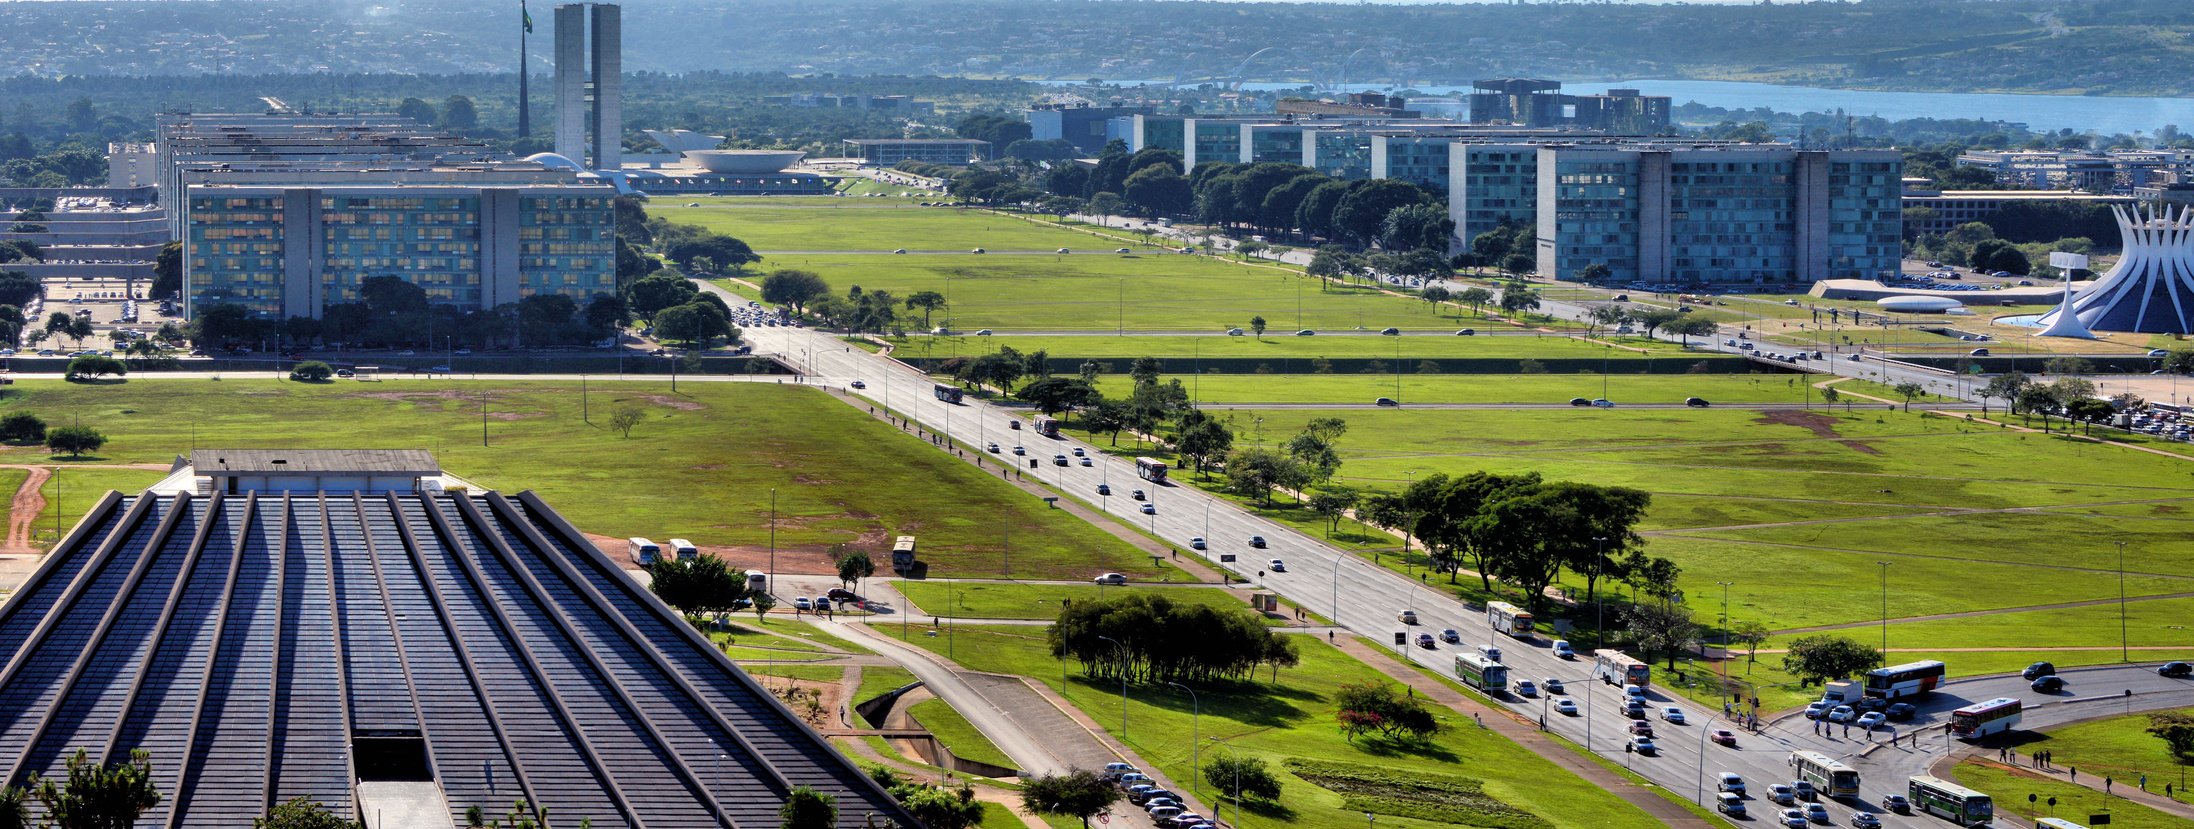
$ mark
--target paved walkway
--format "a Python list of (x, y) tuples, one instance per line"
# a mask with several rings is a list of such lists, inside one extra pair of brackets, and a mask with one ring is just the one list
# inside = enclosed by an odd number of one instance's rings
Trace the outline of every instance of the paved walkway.
[(1488, 728), (1587, 781), (1628, 801), (1667, 826), (1703, 829), (1716, 826), (1659, 793), (1656, 787), (1635, 783), (1559, 743), (1532, 723), (1503, 709), (1486, 706), (1442, 683), (1400, 664), (1356, 635), (1336, 640), (1340, 649), (1389, 677), (1415, 689), (1418, 694), (1460, 712), (1470, 714)]
[[(2078, 785), (2100, 794), (2105, 790), (2104, 776), (2081, 774), (2076, 781), (2071, 778), (2070, 767), (2053, 762), (2051, 768), (2034, 768), (2028, 756), (2022, 754), (2016, 765), (1995, 760), (1991, 750), (1975, 748), (1939, 759), (1930, 767), (1930, 774), (1948, 779), (1952, 768), (1962, 762), (2007, 771), (2015, 775)], [(2139, 789), (2136, 781), (2113, 781), (2107, 794), (2194, 822), (2194, 806), (2182, 800), (2167, 799), (2159, 792), (2144, 792)], [(1998, 809), (1998, 820), (2005, 819), (2011, 811), (2007, 805)], [(2151, 784), (2160, 790), (2164, 781), (2151, 779)]]

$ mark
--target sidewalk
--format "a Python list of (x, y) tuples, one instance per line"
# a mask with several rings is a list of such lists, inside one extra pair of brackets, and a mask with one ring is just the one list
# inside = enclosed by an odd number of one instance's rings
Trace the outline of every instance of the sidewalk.
[(1474, 716), (1489, 729), (1595, 785), (1630, 802), (1666, 826), (1703, 828), (1716, 826), (1660, 794), (1652, 787), (1632, 782), (1566, 746), (1557, 744), (1553, 738), (1533, 724), (1503, 709), (1496, 709), (1480, 704), (1448, 686), (1400, 664), (1361, 638), (1353, 635), (1336, 641), (1340, 649), (1389, 677), (1413, 688), (1418, 694), (1457, 711)]
[[(1982, 749), (1972, 749), (1939, 759), (1931, 766), (1930, 773), (1948, 779), (1950, 769), (1962, 761), (1987, 767), (2083, 787), (2100, 794), (2104, 793), (2104, 777), (2100, 775), (2082, 774), (2077, 781), (2072, 780), (2067, 766), (2053, 762), (2050, 768), (2034, 768), (2030, 755), (2021, 755), (2019, 764), (2005, 763), (1984, 754)], [(2145, 792), (2138, 789), (2138, 780), (2117, 780), (2111, 786), (2107, 795), (2145, 806), (2163, 813), (2194, 821), (2194, 805), (2184, 801), (2165, 798), (2159, 791)], [(2164, 781), (2151, 780), (2159, 790)]]

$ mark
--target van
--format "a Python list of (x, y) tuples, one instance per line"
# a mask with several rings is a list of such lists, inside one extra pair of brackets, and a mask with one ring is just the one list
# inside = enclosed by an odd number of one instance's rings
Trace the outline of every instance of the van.
[(1746, 813), (1742, 795), (1731, 792), (1720, 792), (1716, 798), (1716, 811), (1735, 817), (1742, 817)]
[(643, 537), (630, 537), (628, 541), (629, 553), (632, 561), (636, 564), (643, 566), (653, 565), (661, 552), (659, 545)]
[(1499, 647), (1491, 645), (1479, 645), (1475, 648), (1481, 656), (1493, 662), (1501, 662), (1502, 657), (1502, 653)]
[(698, 549), (693, 543), (687, 540), (678, 538), (671, 538), (668, 543), (676, 559), (680, 561), (689, 561), (698, 558)]

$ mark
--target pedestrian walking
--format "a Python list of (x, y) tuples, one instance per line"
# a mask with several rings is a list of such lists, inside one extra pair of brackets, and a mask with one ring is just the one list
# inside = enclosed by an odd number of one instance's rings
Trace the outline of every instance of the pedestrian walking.
[(2077, 767), (2070, 767), (2069, 770), (2071, 781), (2076, 783), (2077, 779)]
[(2146, 791), (2147, 774), (2143, 773), (2139, 777), (2139, 789), (2144, 792)]
[(1474, 712), (1473, 717), (1475, 724), (1480, 728), (1484, 728), (1483, 722), (1480, 714)]
[(2111, 777), (2106, 775), (2105, 782), (2105, 787), (2106, 795), (2110, 794), (2112, 786), (2114, 781)]

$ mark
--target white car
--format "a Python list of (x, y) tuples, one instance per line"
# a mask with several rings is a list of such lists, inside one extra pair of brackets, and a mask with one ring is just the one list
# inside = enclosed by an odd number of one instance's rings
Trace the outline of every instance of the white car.
[(1579, 714), (1579, 709), (1574, 701), (1566, 697), (1553, 700), (1552, 706), (1553, 710), (1558, 713), (1571, 716), (1575, 716)]
[(1779, 823), (1788, 829), (1804, 829), (1811, 824), (1804, 811), (1796, 809), (1786, 809), (1779, 813)]
[(1846, 705), (1838, 705), (1832, 709), (1826, 717), (1832, 722), (1841, 723), (1852, 723), (1858, 716), (1852, 706)]
[(1095, 583), (1109, 585), (1123, 585), (1127, 583), (1127, 577), (1119, 573), (1107, 573), (1094, 578)]
[(1777, 783), (1770, 786), (1766, 798), (1772, 802), (1783, 805), (1794, 805), (1796, 798), (1795, 792), (1790, 785)]
[(1684, 712), (1679, 707), (1671, 706), (1661, 708), (1662, 719), (1667, 722), (1678, 725), (1686, 724), (1686, 718)]
[(1880, 712), (1871, 711), (1861, 715), (1856, 719), (1854, 724), (1866, 729), (1872, 730), (1886, 723), (1886, 716)]

